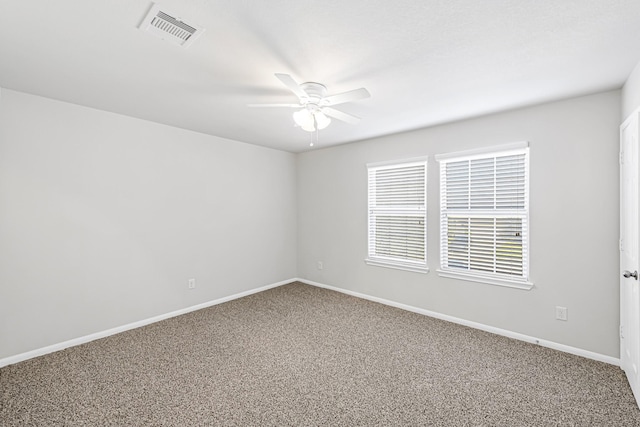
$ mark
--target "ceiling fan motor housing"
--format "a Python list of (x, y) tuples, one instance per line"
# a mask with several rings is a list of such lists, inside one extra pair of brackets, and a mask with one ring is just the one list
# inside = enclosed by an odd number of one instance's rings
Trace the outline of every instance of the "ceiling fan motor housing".
[(318, 105), (323, 98), (326, 97), (328, 92), (326, 86), (319, 83), (313, 82), (305, 82), (300, 85), (301, 89), (308, 95), (308, 99), (305, 104), (309, 103), (313, 104)]

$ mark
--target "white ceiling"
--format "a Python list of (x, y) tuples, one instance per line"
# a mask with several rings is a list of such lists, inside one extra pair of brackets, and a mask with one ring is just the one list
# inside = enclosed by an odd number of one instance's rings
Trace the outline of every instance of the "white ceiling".
[(0, 87), (26, 92), (240, 141), (295, 152), (309, 150), (310, 134), (294, 126), (291, 108), (247, 108), (248, 103), (296, 103), (296, 98), (273, 74), (286, 72), (299, 82), (316, 81), (328, 86), (329, 95), (365, 86), (373, 97), (338, 107), (363, 119), (355, 126), (336, 121), (319, 133), (319, 148), (528, 105), (621, 87), (640, 58), (640, 0), (159, 0), (160, 5), (186, 22), (204, 27), (207, 31), (186, 50), (136, 29), (152, 5), (150, 0), (0, 0)]

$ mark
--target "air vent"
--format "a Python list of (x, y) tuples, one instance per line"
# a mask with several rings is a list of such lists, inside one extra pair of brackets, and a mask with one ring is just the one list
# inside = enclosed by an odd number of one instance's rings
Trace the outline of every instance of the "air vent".
[(160, 5), (154, 4), (149, 12), (138, 28), (163, 39), (187, 48), (205, 29), (191, 24), (187, 24), (174, 14), (164, 10), (160, 10)]

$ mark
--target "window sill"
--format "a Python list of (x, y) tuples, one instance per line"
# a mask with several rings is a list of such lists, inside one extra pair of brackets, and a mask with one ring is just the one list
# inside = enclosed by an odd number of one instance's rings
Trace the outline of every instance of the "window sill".
[(532, 282), (519, 280), (512, 280), (486, 276), (470, 273), (465, 273), (454, 271), (437, 269), (438, 276), (442, 277), (462, 280), (483, 283), (493, 285), (525, 290), (531, 290), (534, 285)]
[(429, 268), (427, 266), (423, 266), (412, 264), (382, 260), (367, 258), (364, 262), (369, 265), (388, 268), (395, 269), (403, 270), (413, 272), (421, 273), (425, 274), (429, 272)]

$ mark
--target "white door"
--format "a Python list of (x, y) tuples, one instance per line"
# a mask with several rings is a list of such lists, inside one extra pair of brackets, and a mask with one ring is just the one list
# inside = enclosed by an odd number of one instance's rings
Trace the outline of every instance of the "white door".
[(640, 112), (636, 112), (621, 125), (620, 170), (620, 295), (621, 300), (620, 341), (621, 366), (626, 374), (637, 401), (640, 405), (640, 284), (638, 279), (639, 261), (639, 199), (638, 168), (639, 162), (638, 139)]

